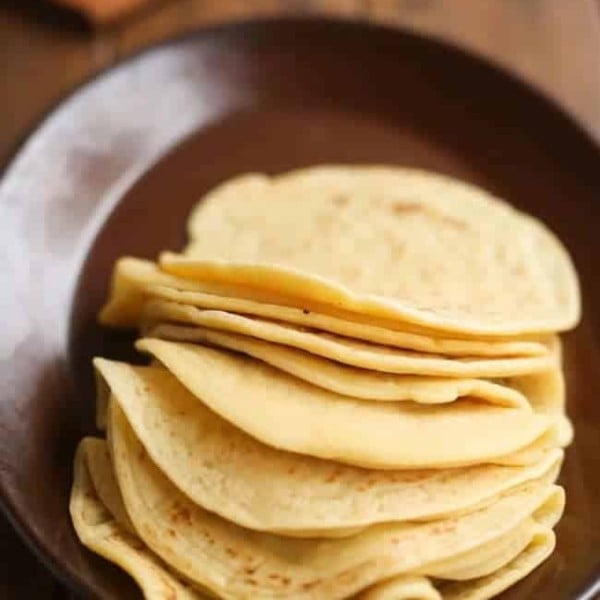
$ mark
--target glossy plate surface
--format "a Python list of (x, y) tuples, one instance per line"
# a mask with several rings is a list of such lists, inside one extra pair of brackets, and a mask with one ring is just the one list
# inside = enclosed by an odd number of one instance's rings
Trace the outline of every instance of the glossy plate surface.
[(271, 173), (317, 163), (393, 163), (434, 169), (479, 184), (546, 221), (570, 247), (582, 280), (585, 320), (575, 333), (567, 335), (565, 353), (570, 413), (576, 424), (576, 441), (568, 452), (562, 479), (568, 494), (567, 513), (558, 528), (558, 550), (548, 562), (503, 597), (559, 600), (574, 597), (592, 583), (600, 562), (600, 294), (598, 263), (600, 256), (600, 159), (598, 147), (569, 119), (544, 98), (496, 68), (445, 45), (394, 30), (370, 26), (319, 21), (271, 21), (209, 30), (151, 49), (91, 81), (54, 110), (23, 145), (0, 183), (0, 272), (3, 331), (0, 340), (0, 492), (5, 510), (46, 563), (76, 589), (106, 597), (133, 598), (140, 596), (126, 577), (82, 548), (73, 534), (67, 511), (73, 453), (77, 440), (92, 429), (93, 396), (90, 358), (98, 353), (113, 357), (128, 356), (129, 336), (103, 332), (95, 325), (95, 315), (104, 298), (113, 261), (122, 254), (152, 257), (163, 248), (177, 249), (184, 240), (184, 219), (198, 196), (225, 178), (253, 169)]

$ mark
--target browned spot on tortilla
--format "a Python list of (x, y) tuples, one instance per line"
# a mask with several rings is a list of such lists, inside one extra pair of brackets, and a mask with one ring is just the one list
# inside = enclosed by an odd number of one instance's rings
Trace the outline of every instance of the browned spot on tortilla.
[(246, 567), (244, 570), (245, 573), (249, 575), (251, 575), (255, 573), (256, 571), (256, 567)]
[(376, 477), (372, 476), (365, 482), (365, 483), (368, 489), (376, 485), (378, 480), (377, 479)]
[(424, 212), (424, 207), (417, 203), (412, 203), (408, 202), (404, 203), (400, 202), (395, 202), (391, 208), (393, 212), (398, 215), (404, 215), (413, 213)]
[(176, 537), (176, 533), (174, 529), (170, 528), (169, 527), (168, 532), (171, 537)]
[(342, 194), (338, 195), (333, 198), (333, 202), (336, 206), (340, 207), (345, 206), (348, 204), (348, 197)]
[(232, 548), (228, 547), (226, 550), (227, 555), (233, 558), (237, 556), (238, 553)]
[(256, 586), (258, 585), (258, 581), (255, 579), (249, 577), (244, 579), (244, 582), (252, 586)]
[(177, 523), (178, 522), (183, 522), (188, 525), (191, 524), (191, 513), (187, 508), (183, 507), (177, 510), (176, 510), (171, 514), (171, 518), (173, 522)]
[(310, 311), (307, 309), (303, 309), (303, 313), (306, 315), (310, 314)]
[(330, 473), (326, 479), (326, 482), (331, 483), (333, 482), (338, 478), (339, 474), (339, 470), (335, 467)]
[(434, 526), (433, 531), (434, 534), (440, 534), (452, 532), (456, 529), (456, 525), (453, 521), (447, 522), (443, 522), (443, 521)]
[(128, 542), (131, 547), (138, 551), (145, 551), (146, 549), (144, 543), (137, 539), (133, 537), (128, 538)]

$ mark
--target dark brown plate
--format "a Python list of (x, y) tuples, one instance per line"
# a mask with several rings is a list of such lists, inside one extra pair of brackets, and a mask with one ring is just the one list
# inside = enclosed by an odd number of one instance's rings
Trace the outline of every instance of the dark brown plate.
[(568, 452), (562, 480), (568, 491), (567, 513), (558, 527), (558, 549), (551, 559), (505, 597), (568, 599), (592, 585), (600, 558), (600, 350), (598, 261), (600, 257), (600, 159), (598, 147), (567, 117), (544, 98), (504, 72), (446, 45), (387, 28), (322, 21), (275, 21), (231, 26), (202, 32), (149, 50), (95, 79), (62, 103), (36, 130), (7, 169), (0, 188), (2, 334), (0, 344), (0, 486), (3, 506), (17, 527), (50, 568), (77, 590), (106, 597), (135, 597), (135, 589), (124, 575), (83, 549), (73, 534), (67, 511), (73, 451), (78, 438), (92, 430), (93, 397), (90, 358), (99, 352), (114, 357), (127, 356), (129, 337), (102, 332), (95, 324), (95, 315), (105, 296), (112, 262), (122, 254), (152, 257), (162, 248), (177, 248), (184, 240), (184, 219), (197, 197), (223, 179), (244, 171), (259, 170), (273, 172), (316, 163), (385, 163), (413, 165), (448, 173), (481, 185), (546, 221), (569, 246), (581, 276), (586, 318), (576, 332), (567, 336), (565, 351), (570, 413), (576, 424), (576, 441)]

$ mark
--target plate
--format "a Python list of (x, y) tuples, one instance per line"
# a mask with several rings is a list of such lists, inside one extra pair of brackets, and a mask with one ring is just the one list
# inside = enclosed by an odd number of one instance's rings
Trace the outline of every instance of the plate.
[(93, 432), (92, 356), (128, 357), (130, 336), (101, 331), (94, 318), (106, 294), (112, 262), (124, 254), (153, 258), (161, 248), (178, 248), (184, 241), (184, 218), (199, 196), (220, 181), (240, 172), (256, 170), (271, 173), (318, 163), (392, 163), (433, 169), (479, 184), (547, 222), (571, 250), (580, 274), (584, 298), (584, 319), (577, 331), (566, 336), (565, 355), (569, 411), (576, 424), (576, 441), (567, 454), (562, 480), (568, 491), (567, 513), (558, 528), (558, 548), (552, 558), (504, 597), (564, 600), (591, 588), (600, 562), (600, 342), (598, 259), (600, 255), (600, 151), (586, 133), (542, 95), (495, 67), (448, 45), (390, 28), (311, 19), (246, 23), (205, 30), (146, 51), (92, 80), (59, 105), (30, 136), (7, 168), (0, 186), (1, 281), (3, 328), (0, 345), (0, 489), (4, 511), (46, 564), (75, 590), (104, 597), (136, 598), (136, 589), (125, 576), (81, 547), (73, 533), (67, 511), (74, 447), (83, 434)]

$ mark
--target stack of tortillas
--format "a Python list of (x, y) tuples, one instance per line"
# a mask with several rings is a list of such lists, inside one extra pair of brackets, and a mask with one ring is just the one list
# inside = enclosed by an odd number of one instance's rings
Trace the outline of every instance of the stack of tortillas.
[(111, 296), (100, 317), (105, 325), (141, 329), (137, 348), (153, 359), (145, 368), (99, 358), (98, 424), (107, 430), (107, 441), (86, 437), (78, 450), (71, 508), (74, 525), (83, 544), (129, 571), (148, 598), (460, 599), (488, 599), (518, 581), (548, 557), (555, 546), (553, 528), (564, 510), (564, 492), (555, 482), (572, 430), (565, 413), (565, 393), (558, 333), (577, 325), (580, 303), (576, 273), (566, 251), (544, 225), (481, 190), (439, 175), (404, 169), (376, 167), (319, 167), (278, 176), (248, 175), (231, 180), (208, 194), (193, 211), (189, 223), (190, 243), (182, 254), (163, 254), (157, 263), (124, 257), (116, 264)]

